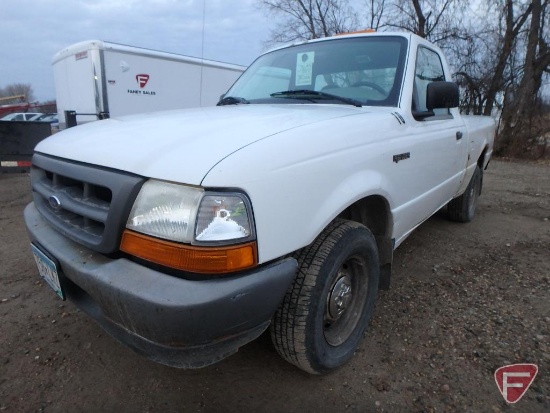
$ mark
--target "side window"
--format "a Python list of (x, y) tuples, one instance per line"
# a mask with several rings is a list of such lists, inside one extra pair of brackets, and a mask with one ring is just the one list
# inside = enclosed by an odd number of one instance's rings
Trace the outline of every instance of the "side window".
[[(427, 85), (431, 82), (436, 81), (443, 81), (445, 80), (443, 68), (439, 55), (435, 52), (424, 47), (419, 47), (417, 55), (413, 93), (413, 111), (427, 111), (426, 102)], [(434, 111), (435, 115), (449, 115), (449, 109), (435, 109)]]

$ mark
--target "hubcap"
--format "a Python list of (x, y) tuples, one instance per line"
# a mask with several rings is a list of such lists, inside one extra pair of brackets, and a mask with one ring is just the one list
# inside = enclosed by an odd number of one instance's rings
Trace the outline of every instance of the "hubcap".
[(339, 319), (348, 307), (353, 297), (351, 279), (349, 275), (343, 275), (335, 283), (328, 297), (328, 318), (333, 321)]

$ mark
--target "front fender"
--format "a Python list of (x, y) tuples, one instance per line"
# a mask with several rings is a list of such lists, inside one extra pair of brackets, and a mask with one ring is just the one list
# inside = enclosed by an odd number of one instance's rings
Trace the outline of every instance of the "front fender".
[(215, 166), (202, 181), (204, 187), (226, 187), (239, 188), (248, 194), (252, 204), (258, 242), (259, 262), (263, 263), (288, 254), (310, 244), (324, 228), (348, 206), (368, 195), (381, 195), (393, 206), (392, 187), (381, 173), (391, 161), (386, 148), (373, 132), (369, 132), (364, 126), (377, 127), (376, 132), (390, 137), (395, 131), (384, 123), (396, 121), (391, 115), (384, 115), (368, 123), (351, 116), (301, 128), (257, 142), (230, 155)]
[(351, 205), (360, 200), (370, 196), (380, 196), (385, 199), (391, 209), (394, 204), (391, 194), (386, 189), (391, 188), (391, 184), (388, 179), (378, 171), (370, 170), (360, 170), (347, 177), (334, 188), (326, 197), (312, 218), (309, 232), (314, 234), (317, 228), (323, 229), (343, 211)]

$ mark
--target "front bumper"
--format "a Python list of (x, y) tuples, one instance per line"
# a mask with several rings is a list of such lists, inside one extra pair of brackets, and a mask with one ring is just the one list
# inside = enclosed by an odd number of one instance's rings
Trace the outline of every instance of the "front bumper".
[(124, 258), (112, 259), (87, 248), (63, 236), (50, 226), (31, 203), (25, 208), (24, 217), (31, 241), (42, 247), (59, 262), (61, 280), (67, 298), (97, 321), (104, 330), (117, 339), (153, 361), (180, 368), (197, 368), (212, 364), (234, 353), (243, 345), (255, 339), (265, 330), (295, 275), (297, 266), (296, 260), (289, 258), (245, 272), (223, 278), (198, 280), (181, 279), (143, 266)]

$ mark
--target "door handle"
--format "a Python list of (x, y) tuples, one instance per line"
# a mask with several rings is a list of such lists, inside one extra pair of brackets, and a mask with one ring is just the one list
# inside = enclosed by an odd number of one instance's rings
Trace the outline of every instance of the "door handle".
[(456, 134), (456, 140), (458, 140), (462, 139), (463, 135), (463, 133), (459, 131), (457, 131)]

